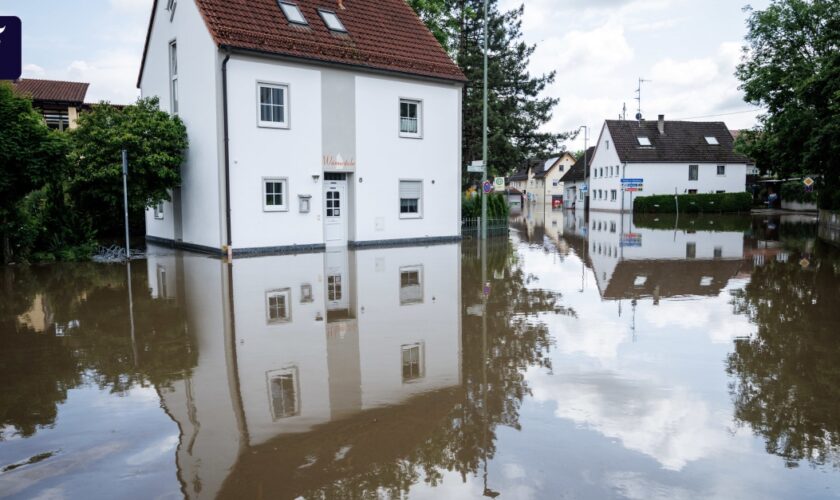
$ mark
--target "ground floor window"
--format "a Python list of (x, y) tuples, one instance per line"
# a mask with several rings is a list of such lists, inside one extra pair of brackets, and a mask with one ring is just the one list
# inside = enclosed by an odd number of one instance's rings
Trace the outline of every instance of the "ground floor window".
[(263, 207), (265, 211), (285, 211), (288, 209), (287, 204), (288, 182), (286, 178), (265, 178), (263, 181)]
[(164, 205), (162, 201), (157, 203), (154, 208), (154, 218), (160, 220), (164, 219)]
[(402, 180), (399, 182), (400, 214), (400, 218), (417, 218), (422, 217), (422, 181), (418, 180)]
[(291, 294), (290, 289), (275, 290), (266, 292), (266, 310), (267, 322), (270, 324), (283, 323), (291, 321)]

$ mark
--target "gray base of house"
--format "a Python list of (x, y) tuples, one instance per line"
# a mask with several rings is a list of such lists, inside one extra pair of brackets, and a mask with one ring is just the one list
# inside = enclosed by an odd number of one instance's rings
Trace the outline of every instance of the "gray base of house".
[[(348, 241), (348, 248), (355, 249), (416, 246), (425, 246), (458, 242), (463, 238), (459, 234), (454, 236), (436, 237), (410, 238), (383, 240)], [(301, 245), (294, 245), (246, 248), (234, 248), (233, 257), (250, 257), (272, 255), (294, 254), (323, 252), (327, 247), (323, 244), (305, 244)], [(145, 241), (163, 246), (199, 253), (216, 256), (225, 256), (224, 251), (220, 248), (216, 248), (147, 235)]]

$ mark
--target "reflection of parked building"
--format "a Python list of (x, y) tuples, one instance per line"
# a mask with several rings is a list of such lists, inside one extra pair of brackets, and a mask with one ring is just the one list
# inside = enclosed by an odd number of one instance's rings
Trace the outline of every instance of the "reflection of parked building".
[(632, 214), (594, 212), (590, 215), (589, 226), (588, 253), (599, 290), (604, 298), (611, 299), (634, 298), (650, 296), (655, 298), (690, 295), (717, 295), (729, 279), (737, 275), (743, 264), (744, 252), (744, 236), (743, 232), (690, 230), (678, 229), (670, 230), (641, 228), (633, 224)]
[[(276, 473), (290, 478), (284, 489), (292, 494), (304, 480), (292, 473), (306, 476), (306, 461), (312, 452), (289, 445), (271, 445), (276, 442), (318, 441), (332, 430), (355, 425), (366, 411), (383, 418), (383, 408), (394, 409), (460, 385), (460, 246), (442, 245), (423, 248), (398, 248), (316, 253), (237, 260), (230, 268), (217, 260), (154, 254), (149, 258), (149, 280), (153, 295), (160, 295), (162, 275), (169, 294), (184, 298), (189, 330), (198, 335), (199, 363), (184, 380), (160, 391), (163, 404), (180, 429), (177, 459), (179, 474), (187, 498), (215, 498), (228, 482), (240, 480), (230, 476), (232, 469), (247, 477), (252, 448), (268, 447), (284, 465)], [(351, 463), (358, 450), (347, 449), (342, 452)], [(445, 399), (423, 402), (432, 406), (443, 404)]]
[(251, 1), (246, 8), (235, 2), (204, 0), (154, 2), (138, 82), (143, 96), (160, 96), (162, 108), (181, 117), (187, 128), (191, 146), (182, 169), (182, 186), (172, 193), (172, 199), (146, 211), (148, 239), (211, 253), (232, 250), (233, 254), (275, 253), (293, 250), (426, 240), (454, 240), (459, 238), (462, 73), (404, 0), (358, 0), (334, 3)]
[(62, 130), (75, 128), (78, 115), (85, 105), (84, 103), (89, 83), (34, 79), (21, 79), (12, 83), (17, 94), (31, 97), (33, 103), (33, 107), (40, 111), (44, 117), (46, 123), (51, 129)]
[[(745, 157), (734, 152), (732, 136), (723, 122), (666, 121), (662, 114), (656, 122), (608, 120), (603, 125), (591, 166), (591, 208), (597, 210), (632, 211), (632, 196), (710, 193), (733, 193), (745, 191), (747, 166), (750, 161)], [(623, 190), (621, 178), (640, 180), (641, 191), (635, 192)]]

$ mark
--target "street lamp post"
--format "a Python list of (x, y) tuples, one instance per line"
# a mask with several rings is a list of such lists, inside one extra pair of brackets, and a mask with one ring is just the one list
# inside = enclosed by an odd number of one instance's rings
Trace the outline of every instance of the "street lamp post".
[(483, 54), (483, 116), (482, 139), (482, 161), (483, 165), (481, 203), (481, 239), (487, 239), (487, 193), (485, 193), (483, 187), (488, 177), (488, 143), (488, 72), (488, 0), (484, 0), (484, 38), (483, 43), (484, 47)]

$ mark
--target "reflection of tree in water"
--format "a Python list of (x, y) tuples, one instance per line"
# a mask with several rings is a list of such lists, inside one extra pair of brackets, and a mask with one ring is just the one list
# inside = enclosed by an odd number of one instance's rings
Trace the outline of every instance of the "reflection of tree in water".
[(751, 338), (736, 341), (735, 350), (728, 358), (728, 372), (736, 378), (732, 385), (736, 419), (748, 425), (765, 439), (768, 452), (782, 456), (791, 467), (804, 458), (817, 466), (828, 462), (840, 467), (840, 338), (836, 321), (840, 310), (840, 254), (824, 243), (818, 242), (807, 267), (800, 265), (801, 256), (792, 253), (787, 262), (772, 261), (753, 272), (751, 282), (735, 298), (735, 309), (749, 316), (758, 327), (757, 333)]
[[(2, 269), (3, 286), (0, 290), (0, 421), (0, 428), (11, 425), (24, 437), (33, 434), (38, 426), (52, 425), (57, 413), (57, 405), (66, 399), (67, 390), (89, 381), (119, 392), (124, 391), (137, 384), (165, 385), (181, 377), (197, 363), (197, 353), (193, 341), (187, 333), (183, 313), (175, 301), (155, 300), (150, 296), (143, 264), (134, 263), (132, 276), (136, 332), (136, 350), (131, 341), (125, 267), (89, 263)], [(44, 318), (45, 330), (36, 332), (31, 322), (21, 320), (21, 315), (34, 310)], [(56, 336), (56, 325), (65, 330), (65, 337)]]
[[(487, 335), (483, 336), (482, 316), (470, 314), (483, 300), (482, 268), (475, 243), (464, 243), (462, 263), (462, 387), (425, 396), (405, 405), (415, 418), (404, 416), (399, 427), (404, 436), (392, 440), (399, 441), (389, 458), (381, 457), (368, 461), (351, 451), (347, 458), (356, 465), (342, 472), (317, 468), (311, 472), (322, 479), (316, 483), (328, 486), (302, 487), (297, 491), (288, 491), (293, 482), (306, 483), (302, 473), (277, 487), (284, 497), (302, 496), (308, 498), (365, 498), (402, 497), (421, 477), (432, 486), (439, 484), (445, 471), (456, 471), (465, 481), (468, 475), (477, 475), (482, 468), (484, 459), (491, 459), (495, 453), (496, 430), (500, 425), (520, 430), (519, 411), (523, 398), (530, 392), (524, 377), (525, 368), (536, 366), (552, 368), (546, 355), (551, 344), (547, 327), (536, 320), (536, 314), (545, 312), (573, 314), (558, 306), (559, 294), (527, 287), (529, 279), (519, 265), (511, 242), (504, 240), (491, 242), (488, 254), (487, 276), (492, 288), (487, 303)], [(366, 420), (365, 429), (374, 429), (377, 441), (390, 442), (384, 417)], [(342, 462), (330, 459), (340, 445), (354, 442), (350, 439), (332, 443), (335, 448), (322, 453), (326, 469), (343, 467)], [(346, 435), (363, 435), (365, 431), (358, 429)], [(238, 487), (248, 482), (254, 485), (256, 481), (237, 481)], [(225, 490), (234, 495), (235, 487)], [(280, 448), (281, 444), (277, 442), (271, 445)]]

